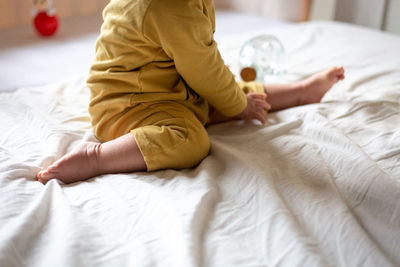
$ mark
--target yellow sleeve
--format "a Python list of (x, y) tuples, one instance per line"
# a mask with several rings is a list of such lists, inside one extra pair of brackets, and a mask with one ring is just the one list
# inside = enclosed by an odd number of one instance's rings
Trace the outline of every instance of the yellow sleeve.
[(146, 15), (143, 22), (143, 32), (146, 38), (158, 46), (172, 59), (178, 72), (190, 87), (206, 100), (215, 108), (224, 115), (229, 117), (234, 116), (243, 111), (247, 104), (246, 97), (235, 81), (234, 76), (226, 66), (218, 50), (217, 45), (213, 38), (213, 32), (211, 20), (201, 0), (153, 0), (147, 11)]

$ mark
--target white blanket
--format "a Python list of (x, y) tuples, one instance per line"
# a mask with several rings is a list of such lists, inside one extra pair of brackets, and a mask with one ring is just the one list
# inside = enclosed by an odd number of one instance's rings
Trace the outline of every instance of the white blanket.
[[(262, 126), (252, 122), (231, 122), (213, 126), (208, 129), (212, 145), (211, 154), (195, 168), (180, 171), (168, 170), (156, 172), (106, 175), (71, 185), (61, 185), (54, 179), (45, 186), (33, 179), (39, 168), (47, 166), (84, 140), (95, 140), (90, 127), (87, 105), (89, 95), (84, 76), (41, 87), (22, 89), (0, 95), (0, 266), (11, 266), (237, 266), (400, 266), (400, 37), (343, 24), (331, 23), (307, 23), (263, 32), (275, 34), (286, 46), (288, 53), (287, 75), (280, 80), (293, 81), (333, 65), (344, 65), (347, 78), (333, 87), (320, 104), (292, 108), (269, 115), (268, 125)], [(220, 44), (222, 53), (234, 70), (239, 47), (243, 41), (260, 32), (224, 38)]]

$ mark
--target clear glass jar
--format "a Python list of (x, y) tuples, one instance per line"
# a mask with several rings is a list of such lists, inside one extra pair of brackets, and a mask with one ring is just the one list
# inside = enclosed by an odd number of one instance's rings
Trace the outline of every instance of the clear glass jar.
[(249, 81), (254, 80), (263, 83), (265, 83), (271, 80), (271, 76), (276, 76), (281, 74), (284, 72), (284, 68), (286, 57), (286, 53), (283, 45), (274, 35), (259, 35), (245, 42), (241, 48), (239, 55), (239, 67), (241, 71), (242, 80)]

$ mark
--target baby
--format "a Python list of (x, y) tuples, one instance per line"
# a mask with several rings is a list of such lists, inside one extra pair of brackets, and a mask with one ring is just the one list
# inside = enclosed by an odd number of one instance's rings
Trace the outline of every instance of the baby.
[(47, 168), (37, 173), (37, 179), (44, 184), (50, 180), (56, 178), (66, 183), (81, 181), (102, 174), (141, 171), (151, 171), (169, 168), (178, 169), (193, 167), (209, 154), (210, 144), (205, 125), (235, 119), (255, 119), (265, 124), (268, 111), (274, 111), (296, 106), (319, 102), (325, 93), (338, 81), (344, 79), (344, 71), (342, 67), (334, 67), (316, 74), (302, 81), (293, 84), (265, 85), (256, 82), (246, 83), (236, 83), (233, 75), (225, 65), (220, 55), (213, 37), (215, 29), (215, 18), (213, 0), (112, 0), (104, 10), (104, 21), (96, 46), (96, 58), (91, 68), (87, 83), (91, 91), (89, 110), (95, 135), (102, 143), (85, 142)]

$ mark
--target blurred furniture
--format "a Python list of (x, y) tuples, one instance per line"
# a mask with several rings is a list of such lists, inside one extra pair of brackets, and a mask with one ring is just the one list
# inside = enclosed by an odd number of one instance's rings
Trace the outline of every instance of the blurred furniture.
[(360, 0), (336, 0), (335, 20), (353, 23), (394, 33), (400, 34), (400, 0), (372, 0), (368, 1)]
[(334, 20), (356, 24), (394, 33), (400, 34), (400, 0), (372, 0), (368, 1), (362, 0), (281, 0), (253, 0), (249, 1), (235, 0), (215, 0), (216, 6), (218, 8), (238, 10), (277, 19), (297, 22), (311, 20)]

